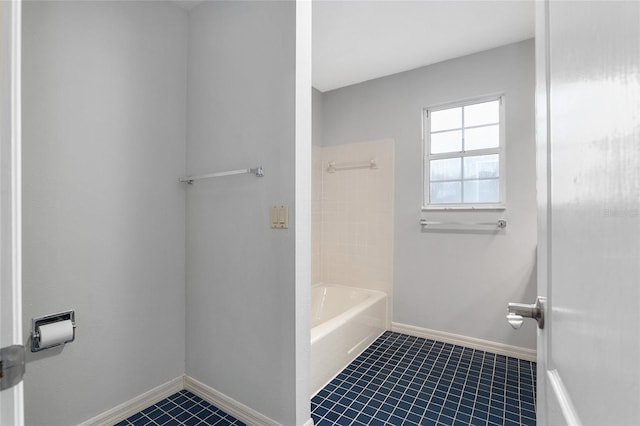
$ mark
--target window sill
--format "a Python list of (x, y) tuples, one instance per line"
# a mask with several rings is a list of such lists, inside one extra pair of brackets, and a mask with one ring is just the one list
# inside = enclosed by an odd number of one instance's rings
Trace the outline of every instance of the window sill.
[(434, 211), (444, 212), (445, 211), (458, 211), (462, 212), (481, 211), (505, 211), (507, 206), (501, 205), (481, 206), (477, 205), (475, 206), (422, 206), (421, 210), (424, 212), (429, 211), (433, 212)]

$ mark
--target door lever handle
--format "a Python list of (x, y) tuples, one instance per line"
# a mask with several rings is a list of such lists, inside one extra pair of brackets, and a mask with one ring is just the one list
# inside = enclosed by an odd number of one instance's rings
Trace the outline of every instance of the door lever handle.
[(544, 304), (545, 298), (538, 297), (535, 304), (508, 303), (508, 313), (506, 317), (510, 325), (515, 329), (521, 328), (524, 318), (531, 318), (536, 320), (540, 329), (544, 329)]
[(515, 329), (519, 329), (522, 325), (524, 320), (523, 316), (513, 313), (508, 313), (506, 317), (510, 325)]

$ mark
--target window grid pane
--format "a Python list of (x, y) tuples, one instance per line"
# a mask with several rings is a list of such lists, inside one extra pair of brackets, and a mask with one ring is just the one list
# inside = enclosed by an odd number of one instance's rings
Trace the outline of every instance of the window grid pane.
[(460, 203), (462, 200), (462, 186), (460, 181), (455, 182), (432, 182), (430, 185), (430, 202), (433, 204), (447, 204)]
[(466, 180), (472, 179), (493, 178), (499, 178), (499, 157), (498, 153), (493, 155), (485, 155), (464, 157), (463, 160), (464, 165), (462, 177)]
[(463, 127), (462, 116), (462, 107), (456, 107), (432, 112), (431, 115), (431, 130), (432, 132), (448, 130), (459, 129)]
[(499, 202), (499, 179), (485, 179), (483, 180), (465, 180), (463, 186), (463, 203), (495, 203)]
[[(429, 147), (426, 160), (429, 172), (426, 176), (429, 191), (428, 204), (487, 204), (500, 202), (500, 99), (435, 111), (426, 115), (429, 122)], [(475, 156), (472, 151), (483, 151)], [(431, 159), (432, 154), (438, 155), (437, 159)]]
[(490, 148), (495, 148), (499, 147), (499, 125), (495, 125), (470, 128), (464, 128), (464, 150), (467, 151)]
[(436, 154), (462, 151), (462, 139), (463, 137), (461, 128), (460, 130), (447, 131), (435, 133), (432, 133), (431, 138), (431, 154)]
[(499, 123), (499, 100), (493, 100), (495, 101), (483, 102), (465, 106), (464, 111), (466, 119), (465, 124), (466, 127)]
[(430, 162), (430, 179), (432, 182), (443, 181), (460, 181), (463, 177), (462, 162), (460, 157), (448, 158), (450, 159), (432, 160)]

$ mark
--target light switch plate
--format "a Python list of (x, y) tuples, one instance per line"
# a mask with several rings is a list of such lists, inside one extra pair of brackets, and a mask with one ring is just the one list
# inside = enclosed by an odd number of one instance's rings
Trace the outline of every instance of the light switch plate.
[(271, 228), (278, 229), (287, 229), (289, 226), (289, 210), (287, 205), (275, 205), (271, 207)]

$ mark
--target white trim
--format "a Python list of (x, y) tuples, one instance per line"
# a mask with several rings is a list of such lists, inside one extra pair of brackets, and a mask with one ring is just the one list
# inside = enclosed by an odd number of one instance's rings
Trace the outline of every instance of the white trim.
[(531, 361), (536, 361), (537, 354), (536, 350), (509, 345), (461, 335), (419, 327), (400, 323), (392, 322), (392, 331), (410, 335), (458, 345), (489, 352), (516, 358)]
[(174, 379), (148, 391), (80, 424), (77, 426), (102, 426), (113, 425), (137, 413), (146, 408), (155, 404), (171, 395), (184, 389), (184, 375)]
[(21, 8), (22, 4), (21, 0), (14, 3), (12, 9), (12, 47), (11, 104), (11, 124), (12, 186), (11, 190), (12, 202), (12, 254), (13, 258), (12, 271), (13, 275), (12, 284), (13, 305), (12, 309), (13, 315), (13, 331), (15, 344), (22, 344), (22, 231), (22, 174), (21, 167), (22, 163), (21, 150), (21, 67)]
[[(506, 151), (505, 94), (501, 94), (471, 99), (455, 103), (451, 103), (423, 108), (422, 115), (422, 155), (423, 173), (422, 210), (448, 210), (453, 207), (472, 208), (503, 209), (506, 204)], [(499, 155), (499, 175), (498, 179), (499, 189), (499, 201), (494, 203), (465, 203), (462, 199), (459, 203), (439, 204), (433, 204), (430, 200), (430, 164), (431, 160), (473, 157), (483, 155)], [(499, 125), (499, 147), (465, 151), (431, 154), (431, 112), (467, 106), (482, 103), (495, 101), (499, 101)], [(464, 113), (463, 111), (461, 129), (462, 133), (467, 128), (464, 124)], [(464, 183), (462, 174), (461, 179), (452, 181)]]
[[(78, 426), (108, 426), (113, 425), (155, 404), (173, 394), (182, 390), (186, 390), (204, 399), (218, 408), (249, 425), (262, 426), (275, 426), (279, 423), (208, 386), (188, 376), (183, 375), (148, 391), (130, 400), (79, 424)], [(302, 426), (315, 426), (311, 418), (305, 422)]]
[[(495, 147), (493, 148), (483, 148), (466, 151), (445, 152), (443, 153), (428, 154), (428, 159), (432, 160), (473, 157), (500, 154), (500, 147)], [(452, 179), (449, 181), (459, 181), (464, 179)], [(486, 179), (496, 179), (492, 177), (493, 178), (483, 178)], [(482, 177), (477, 179), (483, 179)]]
[(250, 425), (263, 426), (274, 426), (279, 425), (279, 423), (251, 408), (208, 386), (188, 376), (184, 376), (184, 389), (185, 389), (206, 400), (225, 412), (242, 421)]
[(423, 108), (425, 110), (436, 111), (453, 108), (461, 106), (466, 106), (498, 99), (504, 97), (505, 93), (504, 91), (498, 91), (483, 95), (467, 98), (462, 98), (457, 100), (449, 101), (445, 103), (435, 103), (430, 105)]
[(311, 245), (312, 131), (312, 13), (312, 3), (308, 0), (296, 0), (295, 9), (296, 16), (295, 63), (295, 170), (294, 178), (295, 228), (294, 272), (295, 276), (294, 295), (295, 324), (294, 329), (295, 358), (293, 376), (286, 379), (294, 381), (295, 391), (295, 424), (307, 423), (311, 416), (310, 407), (311, 370), (310, 351), (311, 345), (309, 336), (310, 324), (311, 290)]
[[(2, 212), (0, 212), (3, 231), (8, 230), (7, 235), (2, 234), (2, 295), (3, 299), (1, 320), (9, 324), (2, 329), (2, 345), (16, 344), (20, 346), (23, 342), (22, 327), (22, 260), (21, 163), (21, 14), (22, 0), (15, 0), (11, 2), (2, 2), (0, 13), (2, 19), (1, 72), (1, 120), (4, 124), (0, 137), (2, 161)], [(4, 392), (0, 400), (0, 422), (20, 426), (24, 424), (24, 407), (23, 382)]]
[(557, 402), (560, 407), (566, 423), (569, 426), (578, 426), (582, 425), (578, 415), (560, 376), (557, 370), (547, 370), (547, 380), (552, 390)]

